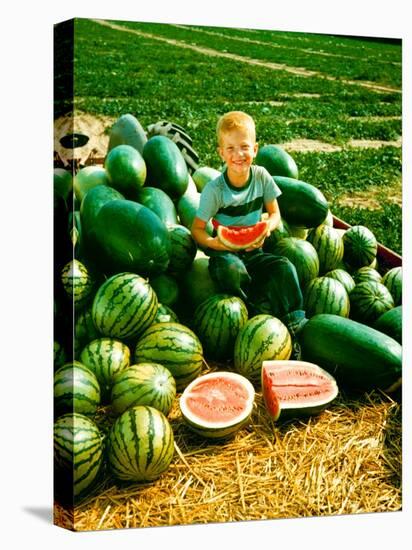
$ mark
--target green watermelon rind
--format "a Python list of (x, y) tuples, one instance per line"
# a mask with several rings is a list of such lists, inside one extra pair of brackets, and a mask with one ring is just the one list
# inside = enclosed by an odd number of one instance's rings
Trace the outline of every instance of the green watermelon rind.
[(356, 284), (354, 288), (349, 295), (351, 306), (351, 317), (356, 320), (368, 324), (372, 324), (384, 313), (394, 307), (394, 301), (390, 292), (384, 284), (374, 281), (367, 281)]
[(78, 413), (68, 413), (59, 417), (54, 424), (54, 465), (56, 476), (57, 486), (74, 480), (69, 489), (75, 501), (80, 501), (88, 495), (97, 480), (104, 462), (104, 451), (103, 438), (96, 423), (86, 416)]
[(176, 382), (176, 387), (178, 391), (185, 388), (189, 383), (200, 374), (204, 362), (202, 345), (198, 337), (193, 331), (183, 324), (171, 322), (153, 324), (141, 335), (137, 341), (134, 353), (134, 361), (137, 363), (159, 363), (169, 369)]
[(219, 360), (232, 358), (235, 341), (240, 329), (244, 326), (248, 318), (248, 311), (246, 306), (242, 299), (228, 294), (219, 293), (207, 299), (198, 306), (194, 313), (192, 326), (194, 331), (199, 338), (202, 344), (204, 352), (208, 358)]
[(101, 401), (101, 390), (98, 380), (93, 371), (78, 361), (74, 361), (63, 364), (54, 374), (54, 406), (56, 417), (71, 412), (75, 412), (87, 416), (93, 417), (96, 413)]
[(118, 480), (130, 482), (151, 481), (158, 479), (169, 467), (174, 455), (174, 435), (169, 422), (163, 413), (152, 407), (145, 405), (139, 405), (126, 410), (116, 419), (109, 432), (107, 440), (107, 453), (109, 465), (112, 473)]
[(111, 405), (113, 412), (117, 415), (121, 414), (129, 408), (139, 405), (144, 405), (151, 406), (160, 411), (166, 416), (169, 414), (176, 395), (176, 383), (169, 370), (162, 365), (155, 363), (139, 363), (128, 367), (117, 375), (111, 391)]

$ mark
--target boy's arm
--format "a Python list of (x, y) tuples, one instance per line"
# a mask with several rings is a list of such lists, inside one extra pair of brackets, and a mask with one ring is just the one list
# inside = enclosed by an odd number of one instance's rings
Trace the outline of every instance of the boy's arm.
[(211, 248), (215, 250), (225, 250), (230, 251), (230, 249), (220, 242), (217, 237), (211, 237), (206, 231), (206, 222), (197, 217), (195, 217), (191, 227), (191, 231), (192, 235), (195, 240), (200, 246), (205, 248), (207, 247)]
[(265, 205), (266, 210), (268, 214), (267, 223), (268, 221), (268, 231), (266, 236), (269, 236), (271, 232), (277, 228), (280, 222), (280, 212), (277, 200), (273, 199), (272, 201), (268, 201)]

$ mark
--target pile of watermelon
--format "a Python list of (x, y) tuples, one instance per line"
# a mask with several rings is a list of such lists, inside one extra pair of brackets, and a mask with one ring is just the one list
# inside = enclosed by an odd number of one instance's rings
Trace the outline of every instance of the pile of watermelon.
[[(401, 375), (402, 311), (402, 266), (389, 268), (379, 265), (377, 240), (369, 229), (359, 224), (344, 231), (333, 227), (333, 217), (323, 193), (310, 184), (299, 180), (296, 163), (282, 148), (273, 145), (262, 147), (256, 161), (268, 169), (283, 193), (279, 198), (282, 222), (264, 243), (264, 250), (286, 257), (295, 265), (303, 292), (307, 321), (299, 337), (302, 348), (302, 361), (291, 361), (293, 340), (285, 324), (268, 312), (252, 315), (244, 299), (217, 287), (208, 270), (209, 257), (194, 243), (190, 230), (203, 186), (220, 171), (206, 166), (193, 170), (174, 141), (163, 134), (149, 136), (131, 114), (121, 116), (112, 129), (104, 164), (79, 168), (74, 174), (62, 166), (54, 170), (55, 248), (54, 434), (56, 490), (74, 495), (75, 503), (91, 493), (107, 470), (119, 482), (155, 481), (173, 462), (175, 444), (170, 414), (178, 395), (181, 417), (194, 437), (220, 439), (230, 437), (249, 422), (254, 407), (255, 391), (262, 391), (269, 422), (290, 416), (315, 414), (329, 406), (338, 393), (338, 386), (349, 390), (394, 389)], [(236, 249), (236, 235), (224, 236), (233, 240)], [(212, 360), (216, 372), (209, 372)]]

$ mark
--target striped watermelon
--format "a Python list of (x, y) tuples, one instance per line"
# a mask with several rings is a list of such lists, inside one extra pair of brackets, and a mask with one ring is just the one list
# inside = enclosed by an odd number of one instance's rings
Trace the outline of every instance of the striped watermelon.
[(152, 322), (156, 315), (158, 304), (156, 294), (144, 278), (132, 273), (119, 273), (111, 277), (103, 283), (97, 291), (93, 302), (92, 317), (95, 325), (102, 335), (115, 338), (126, 339), (133, 338), (141, 334)]
[(89, 305), (78, 313), (76, 311), (74, 331), (74, 344), (76, 357), (79, 356), (84, 346), (93, 340), (99, 338), (101, 335), (94, 324), (92, 314), (92, 305)]
[(329, 277), (338, 281), (343, 284), (348, 294), (355, 287), (355, 282), (350, 274), (346, 270), (339, 268), (334, 269), (324, 274), (325, 277)]
[(100, 387), (97, 379), (93, 372), (81, 363), (77, 361), (73, 361), (65, 364), (56, 371), (54, 375), (54, 402), (55, 416), (57, 417), (69, 412), (74, 412), (89, 416), (93, 416), (96, 412), (101, 400)]
[(308, 282), (319, 275), (319, 261), (317, 252), (311, 243), (305, 240), (294, 237), (288, 237), (278, 241), (273, 250), (274, 255), (287, 257), (295, 267), (301, 288), (303, 289)]
[(174, 452), (174, 438), (172, 428), (163, 413), (150, 406), (136, 406), (125, 411), (115, 422), (109, 432), (107, 453), (112, 472), (119, 480), (138, 482), (155, 480), (168, 468), (172, 460)]
[(159, 363), (169, 369), (176, 382), (176, 386), (178, 390), (183, 389), (191, 381), (200, 374), (203, 362), (203, 349), (200, 341), (194, 332), (182, 324), (169, 322), (170, 323), (158, 323), (149, 327), (138, 340), (135, 350), (134, 358), (136, 363)]
[(363, 282), (373, 281), (378, 282), (382, 282), (382, 277), (380, 273), (375, 269), (369, 266), (365, 266), (360, 268), (353, 272), (352, 276), (356, 284)]
[(236, 373), (224, 371), (217, 371), (200, 376), (191, 382), (181, 395), (179, 402), (183, 419), (190, 429), (202, 437), (217, 439), (227, 438), (232, 436), (247, 423), (252, 413), (255, 393), (253, 386), (246, 378)]
[(303, 294), (304, 304), (304, 308), (306, 312), (306, 317), (309, 318), (317, 314), (324, 313), (334, 314), (344, 317), (349, 317), (350, 303), (348, 294), (342, 283), (335, 279), (323, 276), (312, 280), (304, 290)]
[(358, 283), (350, 293), (351, 315), (353, 319), (365, 324), (371, 325), (384, 313), (394, 307), (394, 301), (391, 294), (385, 285), (381, 283), (373, 281)]
[(91, 489), (98, 476), (103, 463), (103, 439), (97, 426), (91, 419), (81, 414), (74, 413), (61, 416), (54, 423), (54, 463), (57, 486), (65, 486), (74, 495), (75, 501), (82, 499)]
[(278, 225), (270, 234), (269, 237), (266, 238), (263, 244), (263, 250), (266, 252), (272, 253), (278, 241), (284, 238), (291, 236), (286, 223), (281, 218)]
[(234, 344), (239, 331), (244, 325), (248, 318), (248, 311), (246, 305), (240, 298), (226, 294), (216, 294), (203, 302), (196, 308), (193, 320), (193, 329), (201, 341), (206, 356), (215, 359), (230, 359), (233, 355)]
[(111, 338), (100, 338), (94, 340), (86, 345), (82, 351), (80, 357), (80, 361), (95, 374), (100, 386), (102, 394), (102, 402), (108, 402), (115, 375), (127, 368), (130, 364), (130, 350), (128, 346), (119, 340)]
[(94, 286), (94, 282), (86, 266), (81, 262), (75, 259), (73, 259), (64, 266), (61, 273), (61, 278), (64, 290), (69, 299), (73, 301), (76, 306), (83, 306), (91, 296)]
[(172, 406), (176, 393), (176, 386), (175, 381), (169, 370), (160, 364), (152, 363), (143, 363), (131, 366), (117, 375), (112, 389), (111, 398), (112, 409), (117, 415), (122, 413), (131, 407), (138, 405), (147, 405), (155, 408), (167, 416)]
[(393, 298), (395, 306), (402, 304), (402, 267), (398, 266), (393, 268), (386, 272), (382, 279), (382, 283), (387, 287), (391, 294)]
[(179, 297), (179, 288), (178, 284), (176, 280), (171, 274), (167, 273), (162, 273), (149, 279), (150, 286), (152, 287), (156, 294), (158, 301), (162, 303), (167, 306), (172, 306), (178, 301)]
[(373, 233), (366, 226), (356, 225), (358, 226), (353, 226), (346, 230), (342, 237), (344, 245), (344, 261), (354, 269), (365, 266), (370, 266), (377, 254), (377, 241)]
[(188, 228), (179, 224), (174, 224), (167, 227), (169, 233), (171, 248), (170, 260), (168, 268), (169, 272), (177, 276), (185, 272), (192, 264), (196, 255), (197, 250), (197, 246)]
[(259, 383), (261, 376), (261, 370), (262, 362), (267, 359), (289, 359), (292, 352), (292, 340), (286, 326), (278, 319), (270, 315), (264, 314), (260, 314), (249, 319), (239, 332), (235, 342), (234, 351), (234, 366), (236, 371), (253, 382)]
[(310, 232), (307, 239), (314, 247), (318, 253), (319, 261), (319, 272), (322, 274), (337, 268), (343, 258), (344, 252), (344, 247), (342, 238), (338, 231), (334, 228), (323, 224), (312, 230)]
[(177, 314), (169, 307), (163, 304), (159, 303), (156, 315), (153, 321), (153, 325), (154, 324), (161, 322), (174, 322), (178, 323), (179, 321)]

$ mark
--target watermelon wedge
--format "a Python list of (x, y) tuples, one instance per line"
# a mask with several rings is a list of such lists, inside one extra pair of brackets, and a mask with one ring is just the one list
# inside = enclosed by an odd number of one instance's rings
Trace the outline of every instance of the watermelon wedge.
[(251, 226), (238, 227), (228, 227), (221, 225), (217, 225), (217, 235), (219, 240), (226, 246), (231, 249), (236, 250), (246, 249), (261, 241), (267, 232), (267, 221), (261, 221), (256, 224)]
[(335, 379), (318, 365), (303, 361), (288, 360), (284, 361), (274, 360), (267, 360), (262, 363), (261, 379), (264, 402), (269, 415), (274, 421), (281, 417), (286, 418), (313, 415), (317, 414), (327, 407), (336, 397), (339, 391)]

